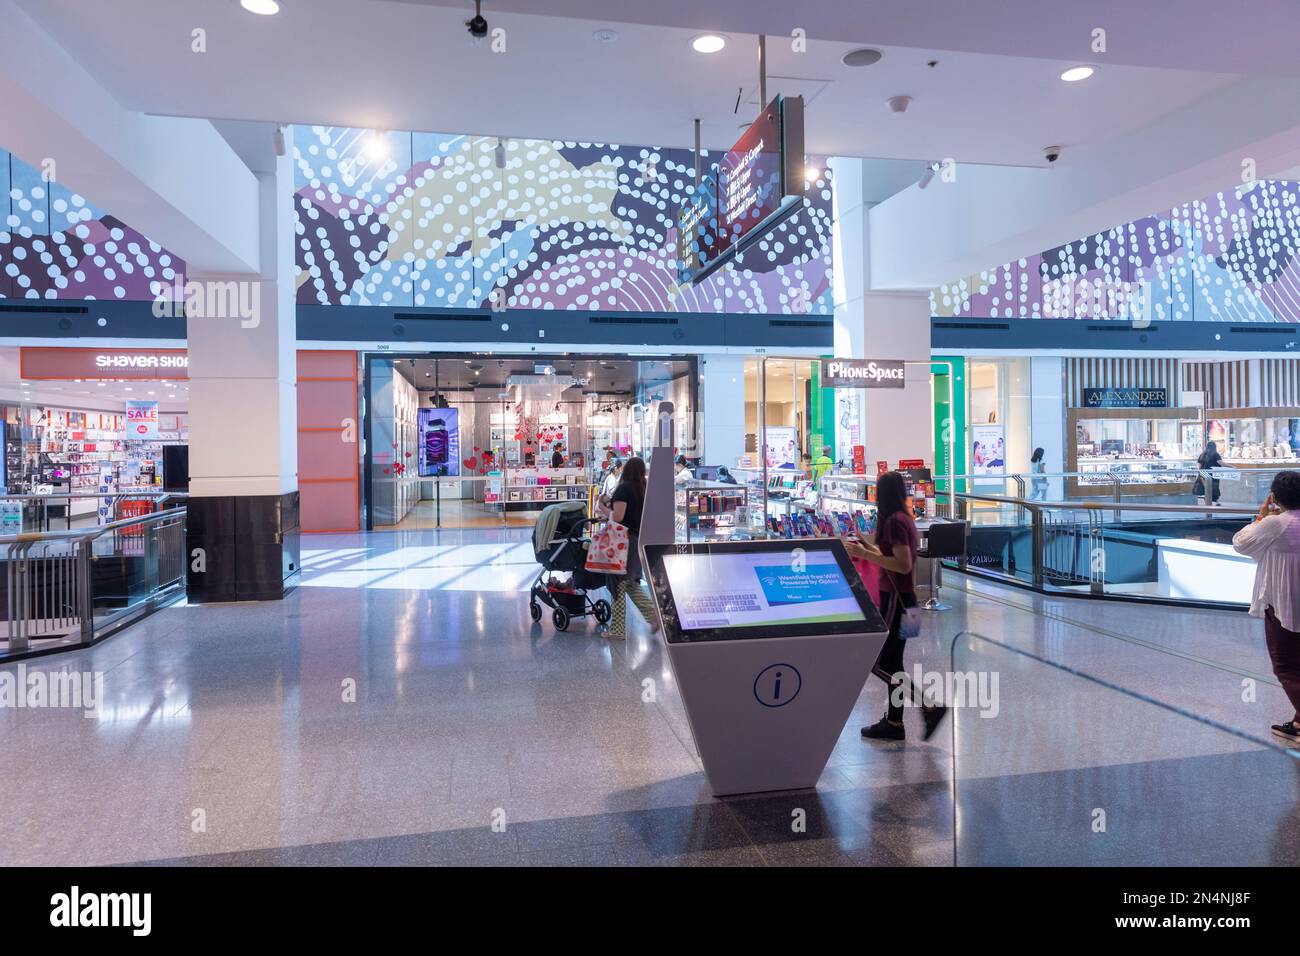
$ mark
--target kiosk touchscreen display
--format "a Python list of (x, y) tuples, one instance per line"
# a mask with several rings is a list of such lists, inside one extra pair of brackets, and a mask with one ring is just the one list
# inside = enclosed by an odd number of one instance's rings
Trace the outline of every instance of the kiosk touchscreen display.
[(669, 640), (716, 640), (884, 630), (884, 626), (839, 541), (830, 539), (797, 542), (744, 542), (646, 547), (647, 564)]

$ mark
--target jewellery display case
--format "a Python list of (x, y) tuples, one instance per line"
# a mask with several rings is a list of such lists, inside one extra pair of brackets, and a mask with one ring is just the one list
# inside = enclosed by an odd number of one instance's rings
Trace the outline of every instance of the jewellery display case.
[(1072, 408), (1067, 411), (1067, 434), (1074, 438), (1067, 446), (1067, 471), (1082, 474), (1067, 479), (1067, 493), (1071, 496), (1094, 496), (1113, 486), (1112, 475), (1120, 481), (1122, 495), (1189, 494), (1196, 477), (1192, 473), (1201, 447), (1194, 441), (1200, 430), (1201, 410), (1192, 408)]
[(1206, 438), (1216, 442), (1217, 449), (1224, 459), (1224, 464), (1236, 468), (1291, 468), (1300, 463), (1300, 407), (1254, 407), (1235, 409), (1211, 409), (1206, 411)]

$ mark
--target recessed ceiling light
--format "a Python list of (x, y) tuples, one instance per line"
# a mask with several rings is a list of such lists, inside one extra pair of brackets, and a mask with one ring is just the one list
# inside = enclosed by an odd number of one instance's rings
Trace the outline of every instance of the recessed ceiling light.
[(279, 0), (240, 0), (240, 5), (247, 11), (255, 14), (267, 16), (276, 14), (280, 12), (281, 6)]
[(692, 38), (692, 48), (697, 52), (704, 54), (711, 54), (719, 52), (726, 46), (726, 38), (719, 34), (703, 34)]
[(1085, 65), (1081, 65), (1065, 70), (1060, 76), (1061, 80), (1068, 82), (1077, 82), (1091, 77), (1095, 71), (1094, 67)]
[(851, 67), (863, 67), (873, 65), (879, 61), (883, 55), (881, 51), (871, 48), (862, 48), (847, 52), (841, 59), (844, 64)]
[(610, 29), (600, 29), (593, 32), (593, 38), (599, 42), (608, 43), (616, 41), (618, 37), (617, 31)]

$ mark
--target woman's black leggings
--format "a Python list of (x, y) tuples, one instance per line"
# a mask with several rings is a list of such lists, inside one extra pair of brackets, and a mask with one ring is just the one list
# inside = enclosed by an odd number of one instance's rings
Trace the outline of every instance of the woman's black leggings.
[(923, 703), (922, 697), (905, 673), (904, 655), (906, 644), (900, 635), (903, 612), (902, 603), (890, 592), (884, 592), (882, 596), (889, 632), (872, 672), (889, 686), (887, 717), (890, 721), (901, 722), (903, 717), (902, 701), (904, 697), (917, 706)]

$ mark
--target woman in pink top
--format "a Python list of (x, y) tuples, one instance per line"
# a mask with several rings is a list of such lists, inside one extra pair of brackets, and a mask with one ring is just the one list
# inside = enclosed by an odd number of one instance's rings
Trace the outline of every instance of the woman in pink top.
[(1284, 471), (1277, 474), (1272, 483), (1270, 494), (1253, 523), (1240, 530), (1233, 538), (1233, 549), (1255, 559), (1257, 564), (1250, 614), (1264, 619), (1266, 641), (1274, 671), (1295, 712), (1290, 720), (1270, 728), (1276, 737), (1291, 745), (1300, 745), (1300, 471)]

